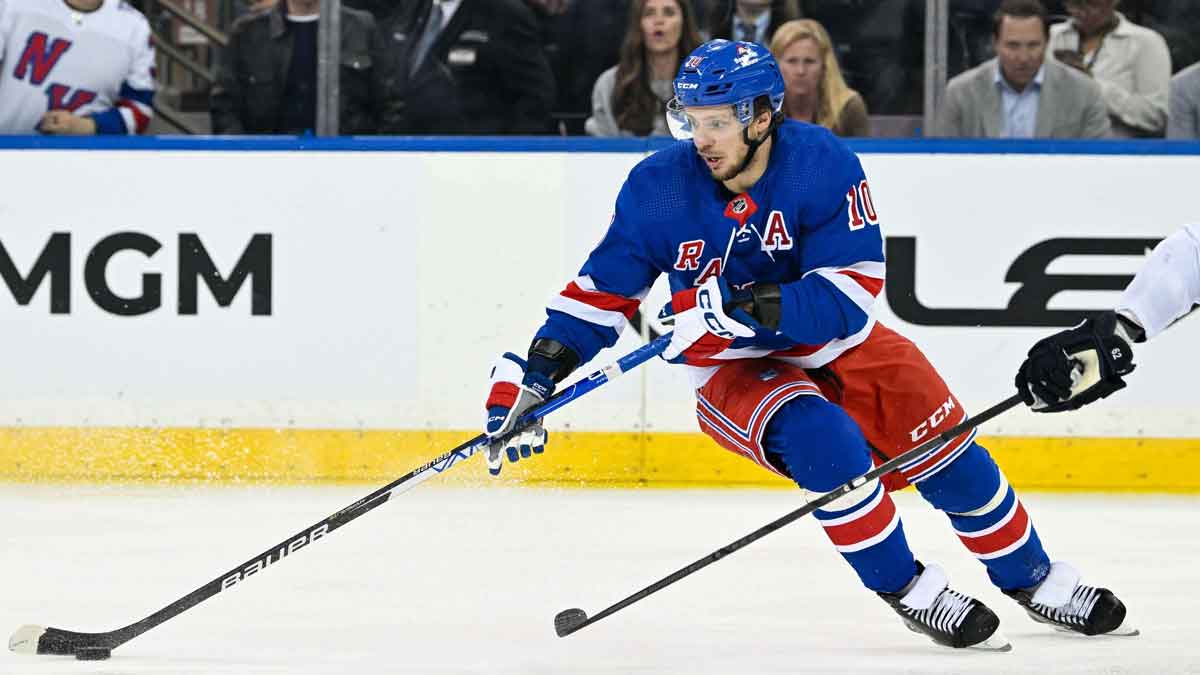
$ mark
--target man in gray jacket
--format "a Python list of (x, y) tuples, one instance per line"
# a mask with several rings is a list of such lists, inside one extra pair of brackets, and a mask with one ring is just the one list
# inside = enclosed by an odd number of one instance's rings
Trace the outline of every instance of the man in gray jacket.
[(1046, 10), (1038, 0), (1005, 0), (993, 18), (993, 44), (997, 57), (950, 80), (933, 135), (949, 137), (1028, 138), (1102, 138), (1109, 135), (1111, 127), (1099, 85), (1090, 78), (1045, 56), (1048, 36)]
[(1200, 140), (1200, 61), (1180, 71), (1170, 80), (1169, 109), (1169, 118), (1166, 138)]

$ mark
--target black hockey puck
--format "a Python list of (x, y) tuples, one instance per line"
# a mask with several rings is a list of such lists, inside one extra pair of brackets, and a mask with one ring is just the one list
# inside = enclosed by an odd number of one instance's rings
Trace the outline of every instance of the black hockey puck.
[(103, 660), (110, 658), (111, 654), (111, 650), (103, 647), (81, 647), (76, 649), (75, 655), (78, 660), (86, 660), (90, 661)]
[(577, 608), (571, 608), (560, 612), (555, 616), (554, 623), (556, 634), (560, 637), (564, 637), (578, 630), (583, 624), (587, 622), (588, 617), (584, 610)]

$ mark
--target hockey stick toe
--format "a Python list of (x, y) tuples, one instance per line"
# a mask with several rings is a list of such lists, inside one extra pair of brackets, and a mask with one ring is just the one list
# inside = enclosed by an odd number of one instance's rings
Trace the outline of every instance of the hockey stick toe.
[(46, 631), (45, 627), (34, 625), (24, 625), (19, 628), (10, 636), (8, 644), (10, 651), (17, 653), (36, 654), (40, 638)]

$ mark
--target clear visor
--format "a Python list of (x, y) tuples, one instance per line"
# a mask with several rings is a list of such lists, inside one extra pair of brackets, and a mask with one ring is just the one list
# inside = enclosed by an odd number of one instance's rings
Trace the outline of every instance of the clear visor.
[(667, 126), (672, 136), (677, 140), (689, 140), (693, 138), (693, 133), (691, 124), (686, 114), (684, 107), (675, 96), (668, 103), (666, 107), (666, 118)]
[(694, 140), (699, 135), (716, 140), (739, 135), (744, 125), (739, 122), (732, 105), (694, 107), (689, 110), (682, 105), (677, 98), (673, 98), (666, 106), (666, 119), (668, 127), (673, 137), (678, 140)]

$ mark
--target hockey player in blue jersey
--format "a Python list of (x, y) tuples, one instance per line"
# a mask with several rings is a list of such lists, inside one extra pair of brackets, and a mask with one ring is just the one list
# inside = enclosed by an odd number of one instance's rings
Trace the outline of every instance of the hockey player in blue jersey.
[[(663, 357), (688, 369), (696, 388), (698, 426), (723, 447), (797, 483), (805, 491), (824, 493), (870, 470), (873, 460), (902, 453), (964, 420), (966, 412), (913, 343), (876, 321), (872, 308), (885, 274), (879, 215), (858, 158), (825, 128), (782, 119), (783, 82), (770, 52), (755, 44), (714, 40), (693, 51), (679, 70), (668, 115), (673, 134), (690, 139), (658, 152), (635, 167), (620, 190), (610, 228), (575, 278), (547, 307), (547, 319), (534, 337), (526, 359), (504, 353), (492, 371), (485, 432), (494, 436), (509, 430), (517, 417), (552, 394), (556, 384), (615, 340), (658, 276), (666, 273), (672, 294), (673, 338)], [(995, 614), (980, 601), (951, 589), (940, 565), (919, 563), (910, 549), (889, 490), (911, 483), (936, 508), (945, 512), (962, 543), (985, 565), (991, 581), (1041, 622), (1083, 634), (1135, 633), (1124, 624), (1125, 606), (1108, 590), (1082, 584), (1075, 567), (1050, 560), (1026, 511), (1004, 476), (971, 431), (914, 460), (884, 481), (873, 481), (814, 513), (822, 528), (867, 588), (879, 594), (911, 628), (946, 646), (1008, 649)], [(546, 432), (536, 426), (487, 451), (490, 470), (542, 451)]]

